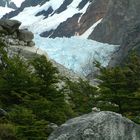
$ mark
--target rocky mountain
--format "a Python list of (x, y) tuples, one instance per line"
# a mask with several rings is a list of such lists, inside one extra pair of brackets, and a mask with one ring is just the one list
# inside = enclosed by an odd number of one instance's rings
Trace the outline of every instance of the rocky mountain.
[(48, 139), (49, 140), (93, 140), (139, 140), (140, 138), (140, 126), (139, 126), (128, 119), (124, 117), (123, 117), (119, 114), (111, 112), (106, 112), (102, 111), (104, 112), (95, 112), (88, 114), (69, 120), (64, 124), (62, 125), (53, 132)]
[[(41, 36), (45, 37), (49, 37), (48, 36), (53, 38), (57, 37), (61, 37), (65, 36), (66, 37), (70, 37), (76, 35), (81, 35), (86, 31), (95, 23), (104, 17), (105, 14), (107, 10), (107, 5), (109, 0), (96, 0), (92, 2), (91, 2), (89, 6), (87, 8), (86, 12), (82, 14), (80, 12), (78, 15), (78, 13), (69, 18), (65, 21), (60, 24), (55, 30), (47, 31), (42, 33)], [(89, 0), (84, 0), (79, 3), (78, 8), (81, 9), (89, 2), (91, 1)]]
[(0, 3), (1, 8), (2, 7), (6, 7), (14, 9), (17, 9), (17, 7), (15, 3), (13, 1), (9, 0), (1, 0)]
[(100, 24), (98, 24), (98, 25), (90, 36), (89, 38), (97, 40), (102, 42), (106, 42), (114, 44), (121, 44), (123, 40), (123, 38), (126, 32), (132, 28), (136, 23), (140, 22), (140, 15), (139, 17), (140, 9), (140, 1), (138, 0), (116, 0), (110, 0), (108, 5), (108, 9), (106, 14), (104, 18)]
[[(22, 4), (20, 8), (15, 11), (10, 12), (10, 13), (5, 15), (3, 18), (14, 18), (19, 20), (23, 22), (23, 26), (30, 26), (26, 24), (21, 20), (24, 20), (23, 14), (25, 13), (24, 10), (27, 7), (34, 6), (34, 10), (36, 11), (32, 14), (34, 14), (34, 18), (39, 19), (32, 23), (33, 24), (37, 26), (40, 26), (40, 24), (45, 24), (44, 26), (47, 26), (46, 24), (51, 20), (51, 16), (53, 19), (53, 17), (57, 18), (56, 14), (57, 15), (61, 18), (60, 19), (59, 24), (55, 24), (52, 28), (48, 25), (48, 28), (44, 27), (44, 29), (40, 31), (41, 36), (45, 37), (49, 37), (53, 38), (58, 37), (70, 37), (76, 35), (81, 35), (91, 27), (92, 27), (94, 23), (95, 23), (103, 18), (107, 10), (108, 0), (103, 0), (105, 1), (99, 0), (59, 0), (57, 3), (59, 4), (53, 4), (56, 3), (54, 0), (52, 0), (49, 2), (45, 0), (31, 1), (33, 0), (25, 0)], [(28, 8), (28, 12), (31, 13), (31, 12)], [(22, 13), (22, 19), (20, 19), (21, 15)], [(40, 5), (38, 9), (37, 6)], [(28, 15), (25, 17), (28, 18)], [(41, 18), (43, 15), (43, 19)], [(40, 18), (42, 19), (40, 22)], [(34, 30), (36, 29), (32, 29), (30, 30)]]
[[(5, 15), (3, 18), (12, 18), (18, 20), (22, 22), (21, 28), (27, 28), (35, 34), (40, 35), (47, 38), (68, 37), (76, 36), (90, 39), (105, 43), (120, 45), (120, 47), (117, 51), (113, 56), (109, 64), (111, 66), (118, 64), (128, 55), (130, 51), (136, 48), (134, 44), (132, 45), (133, 40), (138, 43), (139, 33), (134, 34), (139, 30), (135, 31), (135, 26), (139, 26), (140, 21), (140, 17), (139, 15), (140, 11), (139, 6), (140, 8), (140, 1), (138, 0), (97, 0), (58, 0), (57, 2), (53, 0), (47, 1), (49, 0), (40, 0), (36, 1), (30, 0), (25, 0), (22, 4), (20, 8)], [(138, 50), (140, 49), (135, 49)]]

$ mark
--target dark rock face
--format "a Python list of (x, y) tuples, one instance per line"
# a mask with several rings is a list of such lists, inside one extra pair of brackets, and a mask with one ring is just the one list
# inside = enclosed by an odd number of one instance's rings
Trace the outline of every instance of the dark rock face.
[(136, 24), (131, 27), (125, 34), (123, 38), (122, 44), (121, 45), (119, 49), (113, 56), (110, 62), (109, 63), (109, 67), (113, 67), (117, 65), (123, 65), (131, 52), (134, 51), (140, 56), (140, 22)]
[(40, 16), (41, 15), (45, 16), (46, 19), (53, 11), (52, 7), (49, 7), (48, 10), (44, 11), (46, 10), (44, 10), (36, 14), (36, 16)]
[(140, 126), (137, 125), (128, 119), (125, 118), (118, 114), (111, 112), (99, 112), (97, 113), (92, 113), (75, 118), (68, 121), (59, 128), (54, 131), (48, 139), (49, 140), (140, 140)]
[(24, 10), (24, 8), (32, 6), (42, 5), (48, 1), (50, 0), (25, 0), (21, 5), (21, 7), (16, 10), (9, 13), (5, 15), (4, 15), (2, 19), (9, 19), (13, 17), (18, 15), (20, 12)]
[(14, 2), (9, 1), (11, 0), (0, 0), (0, 6), (4, 7), (8, 6), (7, 7), (14, 9), (17, 9), (17, 7), (14, 3)]
[(86, 12), (82, 17), (80, 21), (80, 27), (79, 34), (82, 34), (83, 33), (96, 22), (102, 18), (104, 18), (105, 15), (107, 11), (107, 8), (109, 0), (94, 0), (89, 7)]
[(18, 29), (21, 24), (22, 23), (16, 20), (0, 20), (0, 26), (9, 33), (13, 33), (14, 32)]
[(67, 6), (71, 4), (73, 0), (65, 0), (63, 3), (54, 13), (57, 13), (58, 14), (66, 10), (67, 8)]
[(78, 34), (79, 27), (77, 25), (78, 20), (81, 14), (75, 14), (73, 17), (68, 19), (64, 22), (60, 24), (56, 30), (43, 32), (41, 35), (43, 37), (48, 37), (48, 36), (52, 38), (59, 37), (65, 37), (63, 36), (68, 37), (74, 36), (77, 31)]
[(140, 9), (140, 1), (138, 0), (110, 0), (109, 2), (107, 14), (106, 15), (100, 24), (98, 24), (98, 25), (90, 36), (89, 38), (92, 39), (94, 39), (101, 42), (105, 42), (115, 44), (121, 44), (123, 39), (123, 37), (128, 28), (133, 25), (140, 21), (140, 15), (139, 17)]

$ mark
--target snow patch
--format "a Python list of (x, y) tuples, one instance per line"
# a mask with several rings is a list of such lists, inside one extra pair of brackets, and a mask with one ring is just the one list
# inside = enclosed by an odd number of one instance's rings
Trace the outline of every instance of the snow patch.
[(8, 13), (12, 11), (14, 11), (14, 9), (6, 7), (1, 7), (0, 5), (0, 18), (1, 18), (7, 13)]
[(12, 0), (10, 1), (15, 3), (14, 4), (18, 7), (20, 7), (23, 1), (24, 2), (26, 0)]
[(101, 18), (100, 20), (99, 20), (95, 23), (86, 31), (79, 37), (84, 38), (85, 38), (85, 39), (89, 37), (89, 35), (93, 32), (95, 28), (102, 20)]

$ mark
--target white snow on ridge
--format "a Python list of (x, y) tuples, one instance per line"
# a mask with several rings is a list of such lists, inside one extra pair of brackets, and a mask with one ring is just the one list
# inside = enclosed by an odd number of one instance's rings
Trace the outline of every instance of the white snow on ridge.
[(39, 34), (45, 31), (48, 31), (52, 29), (56, 29), (60, 24), (61, 23), (65, 21), (69, 18), (78, 13), (82, 13), (81, 14), (86, 12), (86, 10), (90, 3), (87, 3), (83, 9), (79, 10), (77, 7), (81, 1), (82, 0), (73, 0), (73, 2), (68, 6), (66, 10), (58, 14), (57, 13), (52, 16), (47, 17), (49, 18), (44, 19), (44, 16), (34, 16), (39, 12), (45, 10), (47, 10), (50, 6), (55, 10), (65, 1), (63, 0), (52, 0), (50, 1), (45, 3), (45, 4), (41, 6), (37, 5), (39, 6), (25, 8), (20, 14), (13, 18), (11, 19), (15, 19), (18, 20), (22, 22), (22, 24), (21, 28), (27, 27), (25, 28), (27, 28), (36, 34)]
[(0, 18), (2, 18), (4, 14), (5, 15), (7, 13), (12, 12), (10, 11), (14, 11), (14, 9), (6, 7), (1, 7), (0, 5)]
[(104, 66), (106, 66), (108, 63), (111, 57), (110, 58), (111, 55), (114, 51), (116, 47), (115, 45), (112, 45), (100, 43), (92, 40), (83, 39), (78, 37), (64, 38), (57, 38), (53, 39), (49, 38), (43, 38), (39, 36), (35, 36), (35, 40), (36, 46), (43, 50), (47, 52), (51, 59), (53, 59), (57, 62), (63, 65), (68, 68), (73, 70), (75, 72), (80, 74), (85, 75), (89, 74), (91, 72), (92, 62), (95, 60), (99, 61)]

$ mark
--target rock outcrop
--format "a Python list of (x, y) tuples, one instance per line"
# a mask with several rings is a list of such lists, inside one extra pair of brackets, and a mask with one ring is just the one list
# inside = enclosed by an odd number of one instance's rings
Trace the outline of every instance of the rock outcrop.
[(68, 121), (53, 132), (48, 139), (49, 140), (140, 140), (140, 126), (134, 123), (128, 119), (124, 117), (123, 117), (119, 114), (111, 112), (95, 112), (75, 118)]
[(11, 34), (15, 32), (17, 29), (18, 31), (18, 29), (21, 24), (22, 23), (16, 20), (0, 20), (0, 27), (3, 28), (4, 33), (5, 32), (7, 32), (7, 34)]
[(123, 65), (127, 59), (129, 55), (132, 51), (136, 53), (139, 57), (140, 55), (140, 22), (136, 24), (127, 31), (124, 36), (123, 39), (121, 46), (120, 46), (118, 51), (116, 51), (112, 57), (111, 61), (109, 63), (109, 67), (113, 67), (117, 65)]
[(140, 21), (140, 15), (139, 17), (140, 9), (140, 0), (110, 0), (109, 3), (107, 12), (104, 18), (100, 24), (98, 24), (98, 25), (92, 33), (89, 38), (92, 39), (94, 39), (101, 42), (105, 42), (114, 44), (118, 44), (120, 45), (122, 43), (125, 32), (135, 24)]
[(14, 2), (13, 2), (10, 0), (0, 0), (0, 6), (5, 7), (12, 8), (13, 9), (17, 9), (17, 7)]
[(2, 20), (1, 18), (0, 23), (0, 39), (1, 39), (8, 45), (24, 46), (22, 47), (27, 46), (31, 47), (35, 45), (36, 44), (32, 41), (34, 37), (33, 33), (25, 29), (19, 29), (19, 27), (21, 24), (22, 23), (16, 20)]

